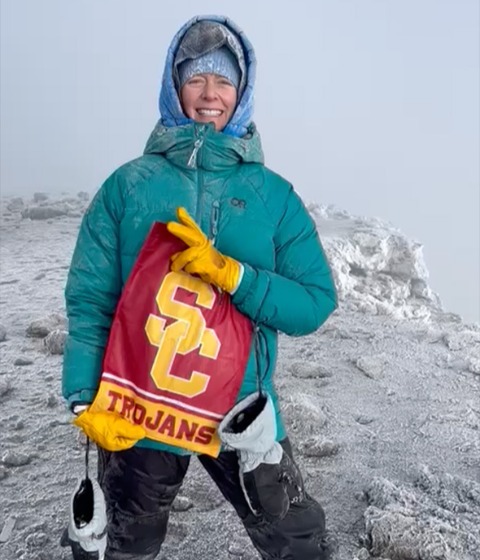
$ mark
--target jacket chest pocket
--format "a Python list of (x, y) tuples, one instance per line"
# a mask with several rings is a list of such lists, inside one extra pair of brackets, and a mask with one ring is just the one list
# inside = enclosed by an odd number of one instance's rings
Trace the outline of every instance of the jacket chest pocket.
[(264, 214), (250, 212), (240, 206), (234, 206), (227, 214), (224, 208), (221, 209), (216, 246), (223, 253), (251, 266), (273, 271), (275, 267), (275, 260), (274, 231), (271, 223)]

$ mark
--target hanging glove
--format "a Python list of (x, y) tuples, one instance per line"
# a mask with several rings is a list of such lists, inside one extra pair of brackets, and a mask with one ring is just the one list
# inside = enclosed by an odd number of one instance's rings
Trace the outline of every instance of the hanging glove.
[(110, 451), (119, 451), (131, 448), (141, 439), (146, 436), (145, 430), (141, 427), (133, 424), (118, 414), (111, 412), (92, 412), (88, 409), (79, 414), (73, 421), (73, 424), (79, 428), (92, 440), (98, 445), (104, 449)]
[(170, 221), (167, 225), (168, 231), (186, 243), (190, 247), (179, 253), (174, 254), (171, 259), (171, 270), (175, 272), (182, 270), (190, 274), (197, 274), (206, 282), (217, 286), (226, 292), (233, 293), (237, 288), (241, 278), (242, 265), (234, 259), (222, 254), (215, 249), (210, 241), (184, 208), (177, 208), (177, 216), (179, 223)]
[(276, 435), (275, 411), (271, 397), (265, 394), (255, 393), (238, 403), (225, 417), (219, 425), (218, 434), (223, 443), (237, 451), (239, 465), (241, 486), (248, 505), (255, 515), (264, 517), (268, 522), (274, 522), (285, 517), (291, 504), (302, 500), (305, 495), (301, 475), (294, 462), (275, 439)]
[(70, 546), (74, 560), (91, 560), (104, 558), (107, 541), (107, 516), (105, 498), (97, 480), (89, 478), (84, 478), (77, 485), (70, 501), (69, 523), (61, 538), (61, 546), (66, 547)]

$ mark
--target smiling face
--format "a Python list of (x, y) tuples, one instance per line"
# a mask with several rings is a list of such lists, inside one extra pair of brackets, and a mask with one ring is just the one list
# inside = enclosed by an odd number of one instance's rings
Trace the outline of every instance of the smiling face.
[(222, 76), (215, 74), (196, 74), (186, 81), (180, 91), (180, 99), (183, 110), (186, 116), (199, 123), (213, 123), (217, 131), (223, 130), (228, 123), (234, 112), (237, 101), (237, 91), (230, 81)]

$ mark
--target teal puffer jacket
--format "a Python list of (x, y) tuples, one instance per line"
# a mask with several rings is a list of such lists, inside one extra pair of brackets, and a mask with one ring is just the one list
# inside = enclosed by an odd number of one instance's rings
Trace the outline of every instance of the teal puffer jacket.
[[(243, 278), (232, 300), (238, 309), (255, 323), (257, 330), (256, 343), (252, 347), (238, 400), (257, 390), (257, 365), (265, 388), (273, 397), (278, 419), (277, 440), (283, 439), (286, 434), (280, 417), (278, 400), (273, 385), (273, 375), (277, 354), (277, 331), (296, 336), (312, 333), (326, 320), (336, 306), (336, 295), (331, 273), (314, 224), (303, 204), (288, 182), (265, 167), (259, 137), (253, 128), (243, 139), (216, 132), (213, 125), (192, 124), (168, 128), (159, 124), (152, 133), (144, 155), (118, 169), (101, 187), (83, 218), (67, 282), (66, 295), (69, 330), (64, 356), (63, 393), (68, 402), (92, 402), (98, 385), (103, 354), (118, 299), (141, 247), (153, 223), (175, 220), (177, 207), (184, 206), (221, 252), (238, 260), (244, 267)], [(138, 444), (183, 453), (180, 449), (144, 440)]]

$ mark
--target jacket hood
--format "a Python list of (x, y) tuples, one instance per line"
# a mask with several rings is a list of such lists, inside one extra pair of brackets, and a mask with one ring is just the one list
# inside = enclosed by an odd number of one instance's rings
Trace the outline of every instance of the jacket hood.
[(221, 23), (231, 31), (238, 39), (243, 48), (246, 71), (246, 83), (237, 104), (236, 110), (222, 133), (236, 137), (242, 137), (247, 134), (249, 128), (252, 123), (255, 76), (256, 70), (256, 60), (253, 47), (243, 32), (233, 21), (225, 16), (196, 16), (187, 22), (177, 33), (174, 37), (167, 52), (167, 54), (159, 99), (160, 119), (161, 124), (166, 127), (180, 126), (191, 123), (192, 119), (184, 115), (176, 89), (173, 75), (175, 58), (181, 41), (188, 29), (200, 21), (209, 21)]

